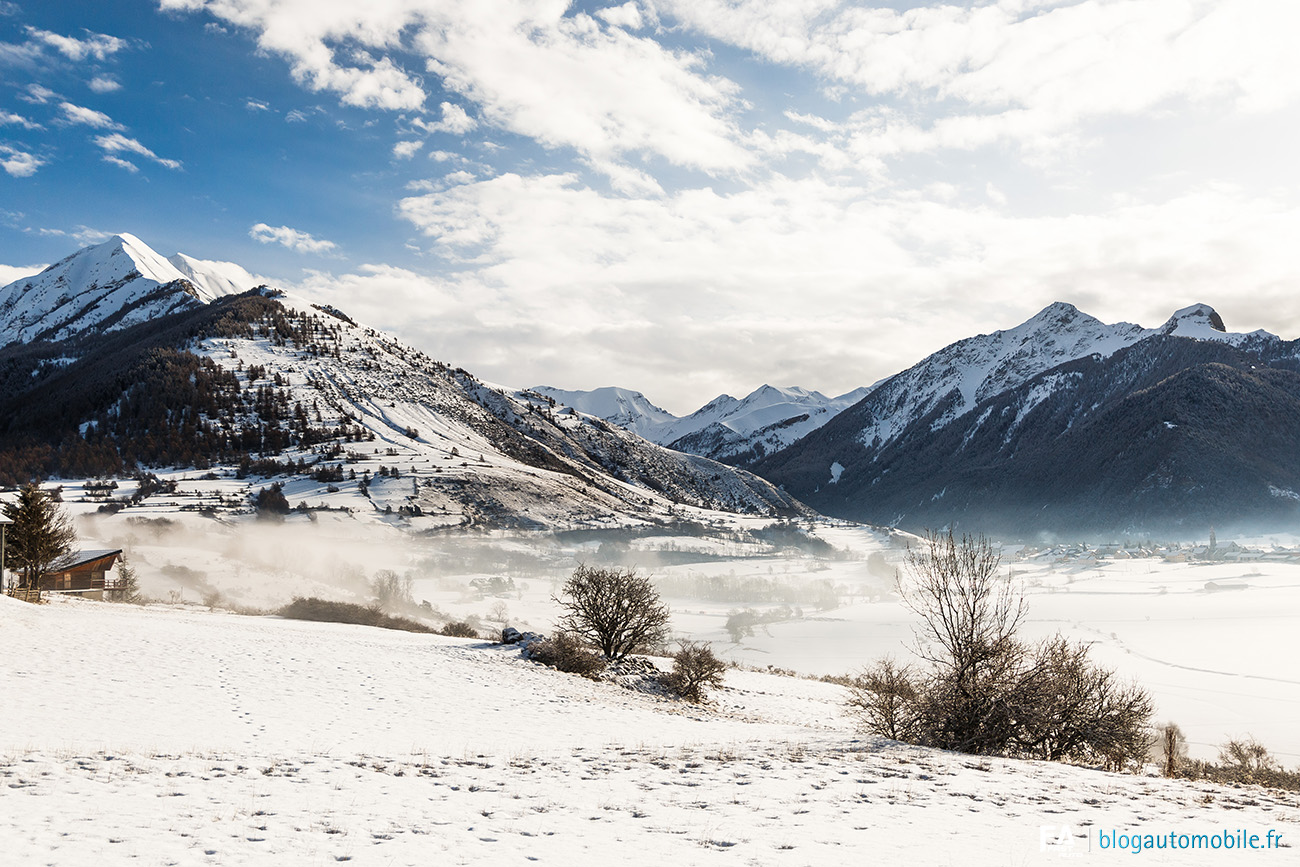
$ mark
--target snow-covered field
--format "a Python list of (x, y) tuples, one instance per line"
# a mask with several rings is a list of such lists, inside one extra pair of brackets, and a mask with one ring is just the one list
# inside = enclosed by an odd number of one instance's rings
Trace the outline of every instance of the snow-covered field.
[[(7, 660), (0, 672), (0, 854), (5, 865), (196, 864), (606, 864), (1054, 864), (1064, 854), (1099, 861), (1131, 854), (1101, 847), (1104, 832), (1166, 834), (1282, 833), (1284, 843), (1300, 843), (1300, 798), (1250, 787), (1233, 789), (1044, 764), (979, 759), (862, 739), (841, 710), (842, 692), (834, 684), (733, 670), (713, 706), (703, 708), (539, 668), (505, 648), (470, 640), (165, 607), (140, 608), (76, 600), (33, 606), (0, 597), (0, 638)], [(1223, 864), (1254, 856), (1268, 863), (1295, 863), (1295, 847), (1252, 852), (1184, 850), (1143, 853), (1156, 864)]]
[[(903, 553), (898, 536), (857, 526), (824, 522), (814, 528), (838, 553), (830, 557), (772, 549), (719, 536), (634, 538), (610, 554), (607, 536), (499, 533), (419, 535), (377, 514), (366, 520), (330, 511), (273, 524), (141, 507), (110, 517), (95, 516), (91, 505), (69, 502), (69, 510), (84, 510), (83, 544), (89, 547), (123, 547), (138, 570), (148, 595), (230, 607), (277, 608), (295, 595), (317, 595), (357, 602), (368, 601), (368, 581), (381, 569), (412, 577), (415, 600), (426, 600), (450, 618), (470, 619), (488, 633), (506, 625), (546, 632), (558, 611), (552, 596), (576, 564), (613, 556), (659, 581), (673, 612), (673, 631), (680, 637), (711, 641), (719, 654), (754, 668), (773, 666), (813, 675), (853, 673), (884, 655), (907, 659), (916, 620), (890, 591)], [(1176, 721), (1188, 735), (1193, 756), (1212, 759), (1227, 739), (1254, 736), (1290, 768), (1300, 765), (1300, 675), (1295, 666), (1296, 635), (1300, 633), (1300, 563), (1271, 560), (1206, 564), (1167, 562), (1161, 558), (1015, 557), (1009, 549), (1004, 566), (1025, 589), (1029, 608), (1023, 634), (1031, 640), (1058, 632), (1092, 644), (1095, 659), (1142, 683), (1155, 696), (1158, 719)], [(712, 581), (753, 588), (767, 581), (779, 594), (824, 583), (836, 589), (838, 606), (824, 610), (809, 602), (791, 604), (791, 619), (767, 623), (736, 644), (725, 628), (729, 614), (749, 607), (763, 615), (783, 608), (779, 601), (686, 593)], [(763, 526), (768, 520), (700, 512), (697, 517), (738, 533)], [(479, 593), (471, 580), (509, 577), (515, 589), (496, 595)], [(1267, 550), (1269, 539), (1252, 540)]]

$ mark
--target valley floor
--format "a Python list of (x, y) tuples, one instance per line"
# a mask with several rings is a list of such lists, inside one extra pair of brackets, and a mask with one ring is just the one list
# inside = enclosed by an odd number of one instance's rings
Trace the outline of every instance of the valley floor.
[[(1038, 763), (988, 760), (861, 739), (841, 710), (842, 690), (832, 684), (732, 670), (714, 705), (705, 709), (544, 669), (492, 644), (358, 627), (76, 601), (30, 606), (0, 597), (0, 636), (9, 662), (0, 671), (0, 850), (5, 864), (72, 866), (110, 864), (481, 864), (498, 862), (676, 864), (1051, 864), (1065, 853), (1100, 862), (1132, 853), (1101, 848), (1102, 833), (1194, 834), (1282, 832), (1287, 848), (1255, 851), (1144, 851), (1146, 861), (1174, 864), (1293, 863), (1300, 840), (1300, 797), (1253, 788), (1226, 788)], [(1044, 837), (1067, 845), (1042, 849)]]

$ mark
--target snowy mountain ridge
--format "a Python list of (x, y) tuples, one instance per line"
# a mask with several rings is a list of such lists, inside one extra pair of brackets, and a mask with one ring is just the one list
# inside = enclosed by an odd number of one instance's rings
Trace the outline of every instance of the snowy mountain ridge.
[(37, 340), (59, 341), (83, 334), (119, 330), (170, 313), (211, 302), (216, 298), (250, 290), (259, 281), (237, 264), (197, 260), (179, 253), (168, 260), (131, 234), (121, 233), (69, 256), (40, 273), (20, 279), (0, 289), (0, 345)]
[[(465, 525), (530, 527), (677, 520), (683, 507), (771, 516), (809, 513), (805, 507), (753, 475), (692, 455), (671, 451), (598, 419), (575, 412), (555, 412), (545, 397), (494, 387), (361, 324), (331, 307), (266, 287), (237, 295), (243, 269), (179, 256), (167, 261), (129, 235), (82, 251), (12, 289), (11, 299), (49, 302), (10, 309), (20, 340), (7, 350), (14, 361), (0, 376), (0, 450), (13, 479), (31, 474), (91, 477), (136, 473), (139, 467), (215, 467), (244, 481), (242, 503), (268, 483), (302, 508), (359, 509), (424, 527)], [(40, 466), (32, 466), (31, 442), (44, 443)]]
[(967, 338), (945, 347), (910, 368), (880, 383), (872, 392), (870, 401), (862, 408), (859, 440), (867, 448), (878, 448), (890, 442), (916, 420), (938, 411), (931, 423), (936, 430), (967, 413), (980, 402), (1014, 388), (1063, 363), (1093, 355), (1105, 358), (1124, 348), (1156, 335), (1188, 337), (1240, 346), (1252, 340), (1278, 339), (1265, 331), (1246, 334), (1226, 332), (1220, 317), (1208, 304), (1194, 304), (1177, 311), (1161, 326), (1149, 329), (1125, 322), (1106, 324), (1066, 302), (1055, 302), (1016, 327)]
[(742, 466), (785, 447), (823, 424), (867, 395), (871, 388), (859, 388), (834, 398), (799, 386), (777, 387), (765, 384), (741, 399), (723, 393), (688, 416), (678, 417), (654, 405), (639, 392), (613, 387), (584, 391), (566, 390), (543, 386), (532, 389), (564, 405), (600, 418), (670, 448)]
[(944, 527), (958, 516), (1001, 533), (1082, 527), (1102, 531), (1225, 524), (1234, 514), (1273, 524), (1286, 519), (1267, 491), (1295, 489), (1297, 466), (1292, 419), (1300, 385), (1300, 347), (1262, 330), (1247, 334), (1228, 332), (1217, 312), (1207, 304), (1184, 306), (1159, 327), (1147, 329), (1128, 323), (1106, 324), (1068, 304), (1056, 302), (1016, 327), (955, 342), (879, 385), (863, 400), (794, 445), (754, 465), (756, 471), (828, 514), (891, 525)]

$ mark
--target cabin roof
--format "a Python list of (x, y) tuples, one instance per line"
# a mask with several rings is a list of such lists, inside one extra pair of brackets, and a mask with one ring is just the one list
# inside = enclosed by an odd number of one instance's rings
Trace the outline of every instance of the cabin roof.
[(50, 572), (67, 571), (112, 555), (118, 555), (122, 554), (122, 549), (85, 549), (73, 551), (53, 563), (49, 568)]

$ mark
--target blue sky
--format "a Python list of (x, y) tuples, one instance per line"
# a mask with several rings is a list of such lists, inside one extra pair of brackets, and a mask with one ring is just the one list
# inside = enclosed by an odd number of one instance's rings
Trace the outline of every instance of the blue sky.
[(1182, 305), (1210, 302), (1233, 328), (1299, 336), (1300, 172), (1296, 165), (1300, 61), (1289, 40), (1300, 28), (1300, 5), (1288, 0), (1004, 0), (950, 4), (732, 0), (631, 0), (621, 3), (503, 0), (146, 0), (55, 3), (3, 0), (0, 12), (0, 283), (117, 231), (131, 231), (159, 251), (229, 261), (331, 304), (495, 382), (584, 388), (613, 384), (639, 389), (668, 409), (686, 413), (723, 391), (742, 394), (764, 382), (840, 392), (871, 382), (962, 336), (1014, 325), (1058, 299), (1105, 319), (1157, 324)]

